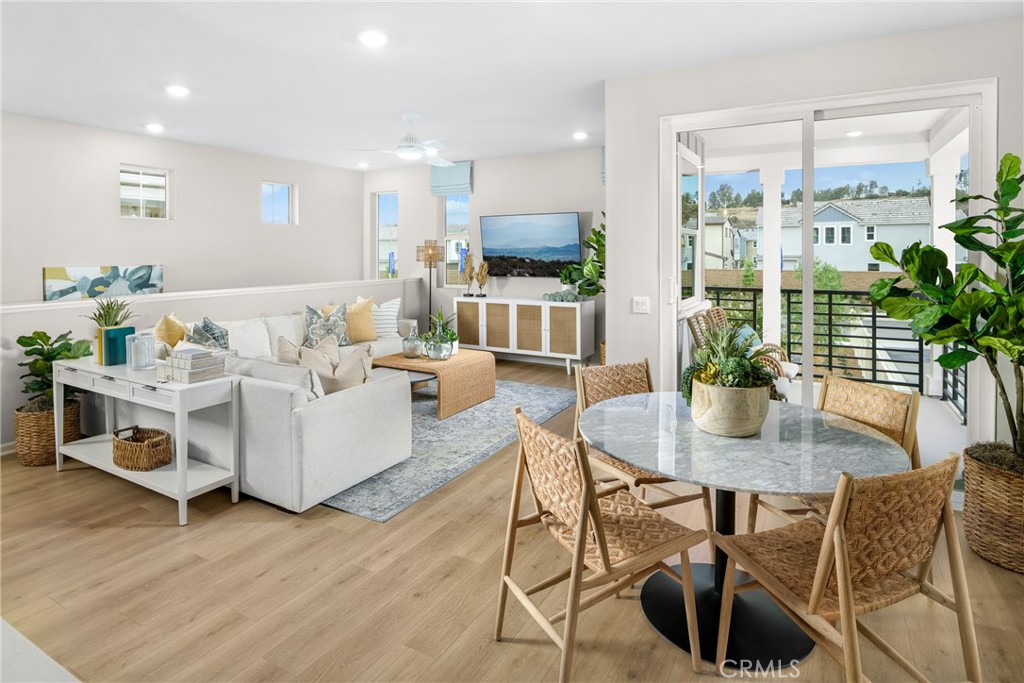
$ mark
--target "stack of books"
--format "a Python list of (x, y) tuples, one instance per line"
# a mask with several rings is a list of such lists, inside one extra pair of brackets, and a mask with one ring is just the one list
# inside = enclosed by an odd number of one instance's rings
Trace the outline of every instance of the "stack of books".
[(209, 380), (224, 376), (224, 354), (216, 354), (211, 350), (191, 348), (171, 352), (166, 362), (160, 369), (160, 378), (181, 383), (191, 383)]

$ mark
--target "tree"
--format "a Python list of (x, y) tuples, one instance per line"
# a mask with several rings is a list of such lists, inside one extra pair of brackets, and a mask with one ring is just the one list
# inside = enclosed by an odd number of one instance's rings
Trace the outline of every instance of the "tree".
[(855, 198), (860, 198), (864, 196), (867, 189), (865, 184), (861, 182), (857, 184), (854, 193)]
[(736, 192), (733, 197), (732, 202), (728, 205), (731, 207), (739, 207), (742, 203), (742, 197), (740, 193)]
[(961, 199), (969, 194), (969, 169), (961, 169), (957, 175), (956, 186), (956, 198)]
[(803, 200), (803, 193), (801, 188), (795, 188), (791, 193), (790, 197), (790, 201), (794, 204)]
[[(844, 285), (843, 275), (841, 271), (833, 265), (820, 259), (819, 257), (815, 257), (813, 268), (813, 281), (815, 290), (842, 290)], [(799, 263), (795, 271), (797, 279), (802, 281), (803, 277), (802, 270), (802, 264)]]
[(746, 257), (743, 262), (743, 272), (741, 280), (741, 285), (745, 287), (755, 287), (757, 279), (753, 259)]
[(868, 184), (868, 194), (878, 194), (878, 189), (879, 189), (877, 181), (871, 179)]
[(695, 196), (689, 192), (684, 192), (681, 196), (681, 217), (680, 215), (681, 225), (686, 225), (691, 218), (695, 220), (697, 215), (697, 204)]
[(763, 203), (763, 192), (752, 188), (742, 202), (743, 206), (752, 207), (760, 207)]

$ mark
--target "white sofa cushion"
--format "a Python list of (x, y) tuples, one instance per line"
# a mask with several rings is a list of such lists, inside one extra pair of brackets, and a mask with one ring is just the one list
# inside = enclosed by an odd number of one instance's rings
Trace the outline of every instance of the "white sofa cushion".
[(263, 318), (254, 318), (242, 320), (217, 322), (218, 325), (226, 329), (228, 333), (228, 348), (237, 351), (240, 356), (256, 358), (268, 357), (273, 355), (266, 325)]
[(269, 341), (275, 344), (278, 337), (283, 337), (296, 346), (302, 346), (305, 340), (305, 328), (303, 314), (287, 315), (268, 316), (264, 318)]
[(232, 374), (271, 381), (300, 388), (305, 391), (307, 399), (311, 401), (325, 396), (319, 379), (313, 371), (305, 367), (254, 358), (228, 357), (225, 361), (225, 372)]

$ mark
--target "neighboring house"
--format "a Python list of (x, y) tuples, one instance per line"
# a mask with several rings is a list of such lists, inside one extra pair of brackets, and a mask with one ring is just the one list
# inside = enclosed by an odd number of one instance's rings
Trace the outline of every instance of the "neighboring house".
[[(928, 197), (901, 197), (883, 199), (839, 200), (815, 202), (814, 239), (814, 255), (843, 271), (895, 271), (895, 267), (879, 262), (870, 255), (871, 245), (875, 242), (889, 242), (897, 255), (906, 247), (915, 242), (931, 243), (931, 205)], [(801, 261), (801, 240), (802, 206), (782, 206), (782, 257), (783, 269), (796, 269)], [(741, 231), (736, 246), (738, 257), (756, 254), (758, 266), (763, 264), (765, 256), (761, 252), (763, 224), (763, 209), (759, 209), (755, 229)], [(960, 264), (966, 260), (964, 250), (957, 246), (956, 261)]]
[[(732, 269), (740, 267), (736, 264), (743, 261), (737, 259), (734, 246), (734, 229), (731, 218), (717, 213), (706, 213), (704, 223), (704, 267), (711, 269)], [(690, 218), (681, 230), (681, 240), (682, 250), (681, 263), (683, 270), (691, 270), (694, 260), (693, 249), (696, 239), (697, 229), (696, 218)]]

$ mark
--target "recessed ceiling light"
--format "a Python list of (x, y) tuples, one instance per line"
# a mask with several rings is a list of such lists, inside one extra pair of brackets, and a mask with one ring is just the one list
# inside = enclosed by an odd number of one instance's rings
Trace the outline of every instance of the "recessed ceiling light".
[(389, 35), (379, 30), (370, 29), (359, 32), (356, 36), (362, 44), (369, 48), (380, 48), (384, 46), (389, 42)]
[(153, 133), (161, 133), (164, 131), (164, 127), (161, 123), (152, 123), (146, 124), (145, 128), (148, 132)]
[(851, 130), (846, 133), (846, 136), (852, 138), (860, 137), (863, 133), (859, 130)]
[(584, 140), (588, 138), (588, 134), (583, 131), (574, 132), (572, 136), (574, 140), (580, 141)]
[(368, 169), (371, 165), (367, 162), (359, 162), (358, 164), (358, 168), (363, 169)]
[(190, 89), (185, 86), (177, 84), (173, 84), (165, 87), (165, 91), (172, 97), (181, 98), (188, 96), (190, 93)]

